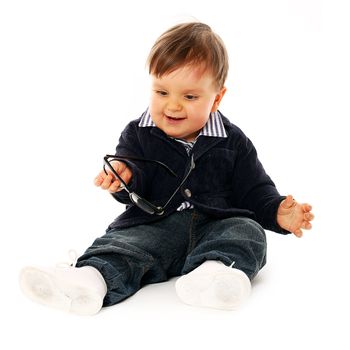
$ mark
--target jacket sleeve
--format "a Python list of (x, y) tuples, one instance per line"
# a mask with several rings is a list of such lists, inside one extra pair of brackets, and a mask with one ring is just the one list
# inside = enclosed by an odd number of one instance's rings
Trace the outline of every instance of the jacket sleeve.
[(262, 165), (257, 156), (256, 150), (251, 141), (244, 135), (239, 145), (239, 150), (234, 172), (234, 186), (235, 200), (241, 208), (251, 210), (255, 214), (257, 222), (261, 224), (265, 229), (284, 234), (290, 233), (280, 227), (277, 223), (277, 211), (280, 203), (286, 197), (280, 195), (271, 179), (266, 173)]
[[(142, 148), (140, 144), (137, 132), (137, 127), (135, 123), (131, 122), (124, 130), (121, 134), (118, 145), (117, 145), (115, 154), (120, 156), (143, 157)], [(144, 182), (146, 178), (145, 173), (147, 173), (145, 169), (145, 165), (139, 162), (136, 163), (135, 161), (126, 160), (125, 162), (130, 169), (132, 173), (132, 177), (128, 185), (131, 192), (136, 191), (141, 194), (142, 190), (145, 186)], [(116, 200), (122, 203), (127, 205), (132, 204), (127, 191), (123, 190), (122, 191), (111, 194)]]

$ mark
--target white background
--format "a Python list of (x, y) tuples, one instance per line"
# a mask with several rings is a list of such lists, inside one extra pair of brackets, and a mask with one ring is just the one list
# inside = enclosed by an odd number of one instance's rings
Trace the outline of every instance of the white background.
[[(292, 0), (134, 1), (37, 1), (0, 1), (0, 64), (1, 248), (1, 298), (0, 317), (2, 325), (0, 344), (1, 349), (179, 349), (313, 349), (318, 348), (349, 349), (348, 326), (349, 311), (349, 205), (348, 171), (349, 129), (345, 122), (349, 117), (349, 32), (346, 24), (350, 15), (343, 1)], [(264, 166), (283, 194), (292, 193), (297, 200), (311, 202), (316, 216), (313, 230), (300, 239), (268, 232), (268, 263), (255, 281), (252, 296), (245, 306), (236, 313), (193, 308), (179, 303), (173, 288), (175, 280), (146, 287), (125, 302), (104, 310), (95, 317), (76, 317), (33, 304), (20, 293), (17, 280), (20, 268), (31, 263), (49, 265), (65, 259), (65, 251), (74, 247), (80, 254), (97, 237), (102, 235), (106, 227), (124, 208), (106, 193), (92, 186), (93, 179), (101, 167), (103, 155), (113, 151), (122, 130), (128, 121), (139, 116), (148, 105), (148, 80), (145, 63), (148, 52), (155, 39), (172, 24), (195, 19), (208, 23), (225, 41), (230, 57), (231, 68), (227, 84), (228, 91), (220, 109), (253, 140)]]

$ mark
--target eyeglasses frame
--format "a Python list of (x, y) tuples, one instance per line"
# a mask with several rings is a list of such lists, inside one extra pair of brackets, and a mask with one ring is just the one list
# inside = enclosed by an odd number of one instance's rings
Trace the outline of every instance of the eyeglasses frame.
[(111, 155), (107, 154), (104, 158), (104, 162), (103, 169), (107, 176), (108, 172), (106, 169), (106, 165), (114, 176), (120, 181), (121, 185), (120, 187), (127, 192), (132, 203), (138, 207), (142, 210), (151, 215), (155, 214), (158, 215), (164, 215), (165, 209), (171, 201), (175, 195), (180, 189), (185, 182), (192, 171), (195, 168), (195, 164), (193, 154), (191, 154), (190, 163), (190, 167), (188, 171), (185, 175), (183, 179), (170, 197), (167, 201), (163, 206), (157, 206), (142, 197), (133, 191), (130, 190), (130, 188), (117, 172), (116, 172), (111, 163), (111, 162), (116, 161), (120, 161), (124, 162), (128, 160), (135, 161), (148, 162), (156, 164), (162, 166), (166, 170), (173, 176), (177, 177), (177, 174), (171, 170), (168, 166), (160, 161), (137, 157), (131, 156), (127, 156)]

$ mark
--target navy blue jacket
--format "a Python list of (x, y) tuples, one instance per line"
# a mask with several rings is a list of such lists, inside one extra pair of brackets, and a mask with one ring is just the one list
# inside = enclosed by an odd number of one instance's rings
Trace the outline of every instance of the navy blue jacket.
[[(228, 137), (224, 138), (203, 136), (199, 137), (192, 150), (195, 163), (195, 168), (179, 191), (169, 204), (162, 216), (148, 214), (132, 204), (126, 191), (118, 192), (112, 195), (119, 201), (127, 205), (125, 211), (111, 224), (109, 228), (121, 228), (160, 220), (174, 212), (185, 201), (191, 202), (197, 210), (216, 218), (225, 218), (235, 216), (242, 216), (251, 218), (255, 220), (266, 229), (284, 234), (289, 232), (280, 228), (276, 221), (277, 210), (280, 203), (285, 197), (280, 195), (258, 159), (256, 151), (252, 143), (241, 130), (221, 114), (224, 126)], [(132, 190), (155, 205), (164, 205), (180, 183), (189, 168), (190, 158), (182, 144), (170, 138), (161, 130), (156, 127), (138, 127), (140, 118), (129, 123), (122, 133), (115, 153), (124, 156), (134, 156), (161, 161), (172, 169), (179, 177), (171, 176), (164, 168), (154, 164), (135, 161), (127, 162), (133, 173), (132, 179), (129, 185)]]

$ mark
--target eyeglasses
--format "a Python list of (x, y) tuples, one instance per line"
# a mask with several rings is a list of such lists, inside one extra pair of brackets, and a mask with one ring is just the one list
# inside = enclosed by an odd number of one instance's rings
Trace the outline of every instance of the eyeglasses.
[(175, 173), (165, 164), (159, 161), (142, 158), (125, 156), (111, 155), (106, 155), (104, 158), (104, 165), (103, 167), (106, 174), (109, 175), (106, 168), (107, 166), (110, 171), (120, 182), (122, 187), (129, 195), (130, 200), (138, 207), (147, 213), (153, 215), (153, 214), (160, 215), (164, 214), (165, 209), (187, 179), (191, 172), (195, 167), (194, 158), (193, 160), (193, 153), (191, 156), (189, 169), (181, 182), (174, 192), (163, 206), (157, 206), (148, 201), (140, 196), (136, 193), (131, 191), (127, 184), (125, 182), (114, 169), (111, 163), (114, 161), (123, 161), (127, 160), (145, 162), (153, 163), (161, 166), (171, 175), (177, 177), (176, 173)]

